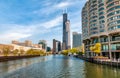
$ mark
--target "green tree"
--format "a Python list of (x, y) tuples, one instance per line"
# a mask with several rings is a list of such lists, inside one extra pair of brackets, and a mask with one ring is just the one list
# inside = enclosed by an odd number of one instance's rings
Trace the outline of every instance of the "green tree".
[(20, 54), (23, 55), (25, 51), (22, 49), (20, 49)]
[(33, 49), (28, 49), (30, 50), (27, 50), (26, 54), (28, 55), (32, 55)]
[(90, 47), (90, 49), (91, 51), (97, 53), (98, 55), (101, 51), (101, 44), (100, 43), (96, 43), (95, 45)]
[(10, 52), (10, 48), (9, 47), (5, 47), (4, 46), (3, 51), (4, 56), (8, 56), (9, 52)]
[(68, 55), (69, 51), (70, 50), (63, 50), (62, 53), (64, 55)]
[(20, 50), (17, 49), (13, 50), (14, 57), (15, 56), (18, 54), (19, 51)]
[(79, 51), (77, 48), (73, 48), (69, 50), (72, 54), (76, 53), (77, 55)]
[(42, 50), (38, 50), (30, 49), (25, 53), (28, 55), (41, 55), (42, 56), (47, 54)]

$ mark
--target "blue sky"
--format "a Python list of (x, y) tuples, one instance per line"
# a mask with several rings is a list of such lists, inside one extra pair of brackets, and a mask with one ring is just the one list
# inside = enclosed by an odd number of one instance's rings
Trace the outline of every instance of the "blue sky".
[(43, 39), (47, 41), (48, 45), (52, 47), (52, 40), (55, 39), (62, 41), (62, 17), (63, 9), (64, 11), (67, 7), (68, 13), (68, 17), (71, 23), (71, 34), (73, 31), (80, 32), (81, 32), (81, 12), (82, 8), (84, 5), (86, 1), (87, 0), (0, 0), (0, 43), (2, 43), (6, 44), (11, 43), (11, 40), (20, 40), (18, 41), (30, 40), (34, 42), (32, 43), (38, 43), (38, 41)]

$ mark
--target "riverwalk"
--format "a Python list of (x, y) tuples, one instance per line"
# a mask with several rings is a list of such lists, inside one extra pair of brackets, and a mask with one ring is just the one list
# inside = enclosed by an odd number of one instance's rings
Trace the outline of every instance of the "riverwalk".
[(107, 60), (103, 60), (91, 58), (87, 58), (82, 56), (74, 56), (76, 57), (84, 60), (90, 62), (98, 64), (106, 65), (110, 66), (119, 67), (120, 69), (120, 62), (118, 61), (110, 61), (109, 59)]

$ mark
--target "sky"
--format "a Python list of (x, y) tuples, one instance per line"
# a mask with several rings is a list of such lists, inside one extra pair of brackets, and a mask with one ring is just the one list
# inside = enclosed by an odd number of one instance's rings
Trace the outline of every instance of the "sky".
[(62, 29), (63, 25), (62, 20), (62, 16), (63, 12), (67, 9), (68, 17), (69, 21), (70, 19), (71, 35), (72, 38), (72, 32), (77, 32), (81, 33), (82, 32), (81, 27), (81, 14), (82, 8), (87, 0), (0, 0), (0, 44), (10, 44), (11, 42), (11, 40), (18, 40), (22, 42), (25, 40), (30, 40), (34, 43), (38, 43), (40, 39), (41, 40), (46, 40), (48, 45), (48, 46), (52, 47), (52, 40), (54, 39), (62, 41)]

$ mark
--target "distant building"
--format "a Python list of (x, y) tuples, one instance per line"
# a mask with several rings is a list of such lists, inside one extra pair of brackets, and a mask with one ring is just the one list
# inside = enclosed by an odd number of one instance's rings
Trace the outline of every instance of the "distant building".
[(51, 51), (51, 48), (49, 47), (47, 47), (47, 52)]
[(58, 41), (58, 51), (59, 53), (62, 49), (62, 46), (60, 41)]
[(72, 45), (73, 48), (78, 47), (82, 45), (82, 34), (75, 32), (73, 32), (73, 47)]
[(32, 41), (28, 40), (27, 40), (24, 42), (18, 42), (20, 41), (13, 40), (12, 43), (13, 44), (24, 46), (30, 46), (28, 47), (32, 46)]
[(47, 44), (46, 40), (40, 40), (38, 44), (41, 44), (43, 49), (46, 50), (47, 50)]
[(63, 37), (62, 50), (65, 50), (71, 48), (71, 44), (70, 46), (71, 43), (70, 42), (70, 22), (67, 18), (67, 13), (64, 13), (63, 16)]
[(12, 50), (19, 49), (17, 50), (22, 49), (26, 51), (30, 49), (35, 49), (42, 50), (43, 49), (41, 44), (33, 44), (32, 41), (28, 40), (24, 41), (25, 42), (21, 42), (14, 40), (13, 39), (12, 44), (9, 44), (15, 48)]
[(61, 50), (61, 42), (57, 40), (53, 39), (53, 52), (55, 53), (56, 52), (60, 52)]
[(25, 46), (32, 46), (32, 41), (26, 40), (25, 42)]

